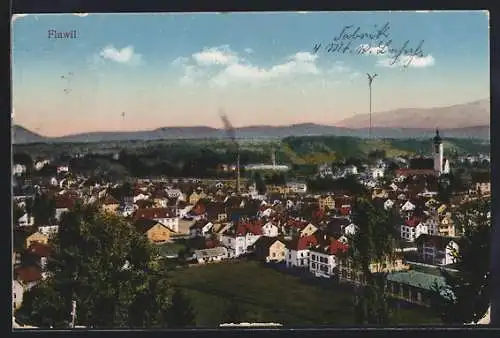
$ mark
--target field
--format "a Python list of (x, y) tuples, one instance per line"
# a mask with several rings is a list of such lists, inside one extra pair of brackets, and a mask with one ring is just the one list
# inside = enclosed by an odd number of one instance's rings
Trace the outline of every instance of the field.
[[(231, 299), (237, 301), (244, 313), (243, 321), (254, 322), (274, 322), (292, 326), (323, 325), (353, 325), (353, 308), (350, 295), (345, 287), (336, 285), (331, 281), (314, 279), (309, 280), (289, 275), (253, 261), (240, 261), (242, 262), (214, 264), (202, 266), (196, 266), (170, 272), (173, 284), (185, 289), (193, 304), (196, 314), (197, 326), (214, 327), (223, 321)], [(426, 324), (439, 323), (437, 319), (428, 314), (429, 310), (415, 309), (399, 309), (394, 319), (394, 325), (401, 324)]]

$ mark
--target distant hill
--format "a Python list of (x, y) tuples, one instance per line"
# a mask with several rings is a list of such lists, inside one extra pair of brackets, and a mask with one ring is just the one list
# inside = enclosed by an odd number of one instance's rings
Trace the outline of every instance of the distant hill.
[[(372, 113), (372, 126), (375, 128), (401, 128), (432, 129), (436, 128), (443, 129), (447, 129), (470, 128), (474, 126), (490, 126), (490, 103), (489, 99), (485, 99), (468, 103), (442, 107), (425, 108), (412, 108), (398, 109), (389, 111)], [(352, 117), (348, 118), (336, 123), (337, 126), (348, 128), (364, 128), (369, 127), (369, 114), (359, 114)]]
[[(46, 142), (56, 143), (60, 142), (73, 143), (103, 142), (137, 140), (141, 141), (168, 139), (220, 139), (226, 137), (226, 132), (220, 129), (205, 127), (168, 127), (146, 131), (120, 132), (94, 132), (77, 134), (60, 137), (44, 137), (28, 130), (21, 126), (13, 126), (14, 144)], [(356, 129), (314, 124), (299, 124), (288, 126), (250, 126), (236, 129), (236, 137), (243, 139), (280, 139), (292, 136), (348, 136), (362, 138), (366, 138), (368, 134), (368, 128)], [(411, 128), (373, 128), (373, 136), (377, 138), (430, 138), (436, 133), (434, 128), (425, 129)], [(440, 130), (443, 137), (456, 138), (468, 138), (489, 139), (490, 129), (488, 125), (472, 127)]]
[(23, 127), (18, 125), (14, 125), (12, 131), (12, 135), (13, 143), (29, 143), (46, 142), (47, 140), (46, 138)]

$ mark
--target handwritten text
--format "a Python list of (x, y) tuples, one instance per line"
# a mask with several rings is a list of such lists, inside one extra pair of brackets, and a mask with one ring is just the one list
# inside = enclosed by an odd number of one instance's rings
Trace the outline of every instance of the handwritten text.
[(399, 65), (405, 68), (409, 67), (416, 58), (424, 58), (424, 53), (423, 48), (424, 40), (420, 40), (418, 44), (413, 44), (408, 40), (401, 44), (396, 45), (390, 35), (390, 23), (387, 22), (382, 25), (376, 25), (370, 30), (363, 30), (361, 26), (351, 25), (344, 26), (340, 32), (327, 44), (318, 43), (313, 46), (313, 52), (317, 53), (321, 50), (330, 53), (348, 55), (375, 55), (386, 56), (386, 66), (392, 66)]

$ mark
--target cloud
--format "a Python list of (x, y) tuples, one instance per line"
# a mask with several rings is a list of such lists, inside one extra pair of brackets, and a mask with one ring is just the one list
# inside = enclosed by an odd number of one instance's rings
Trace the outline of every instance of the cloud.
[(136, 65), (142, 62), (142, 55), (138, 54), (134, 52), (134, 46), (128, 46), (121, 49), (116, 49), (114, 46), (110, 45), (101, 50), (99, 54), (100, 57), (105, 60), (110, 60), (118, 63), (125, 64)]
[[(233, 50), (227, 45), (216, 47), (206, 48), (199, 52), (192, 54), (190, 58), (182, 57), (178, 58), (172, 62), (173, 66), (181, 67), (183, 70), (183, 74), (181, 78), (181, 83), (186, 84), (194, 84), (204, 80), (210, 85), (219, 87), (227, 85), (231, 83), (243, 83), (254, 84), (276, 79), (289, 78), (296, 75), (317, 75), (321, 73), (316, 63), (318, 56), (307, 52), (299, 52), (289, 56), (280, 63), (267, 67), (254, 66), (238, 53)], [(248, 47), (244, 52), (249, 53)]]
[(424, 57), (414, 56), (409, 56), (403, 55), (396, 59), (394, 57), (390, 58), (390, 57), (381, 58), (377, 63), (378, 66), (393, 68), (399, 67), (400, 68), (404, 68), (408, 67), (415, 68), (422, 68), (429, 67), (435, 65), (435, 58), (430, 54)]
[(327, 72), (329, 74), (333, 74), (346, 73), (352, 71), (350, 67), (346, 66), (344, 62), (340, 61), (336, 61), (333, 65)]
[(265, 81), (287, 78), (289, 78), (295, 75), (318, 75), (320, 72), (315, 62), (318, 56), (305, 52), (299, 52), (286, 58), (284, 62), (267, 68), (255, 66), (245, 62), (231, 64), (226, 68), (211, 79), (211, 83), (218, 86), (224, 86), (232, 82), (243, 83), (255, 83)]
[(435, 61), (434, 57), (430, 54), (425, 56), (411, 55), (399, 55), (384, 45), (375, 46), (371, 46), (367, 44), (360, 44), (357, 50), (358, 53), (364, 55), (373, 55), (378, 57), (377, 66), (392, 68), (422, 68), (429, 67), (435, 65)]
[(254, 52), (253, 49), (249, 48), (245, 48), (244, 50), (246, 52), (244, 53), (251, 54)]
[(228, 45), (218, 47), (206, 48), (200, 52), (196, 53), (192, 55), (193, 60), (200, 66), (217, 65), (227, 65), (236, 63), (239, 59), (236, 53), (231, 51)]

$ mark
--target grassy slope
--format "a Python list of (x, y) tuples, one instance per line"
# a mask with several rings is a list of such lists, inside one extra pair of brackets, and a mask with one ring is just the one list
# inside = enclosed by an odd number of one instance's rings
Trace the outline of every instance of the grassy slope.
[[(219, 324), (230, 299), (236, 299), (247, 313), (245, 321), (276, 322), (286, 325), (352, 325), (353, 311), (350, 295), (329, 281), (323, 280), (313, 284), (263, 266), (256, 262), (240, 262), (208, 265), (189, 268), (173, 272), (173, 284), (181, 286), (186, 289), (192, 300), (197, 316), (197, 326), (214, 326)], [(436, 321), (433, 317), (421, 310), (399, 310), (397, 323), (419, 324), (429, 324)]]

